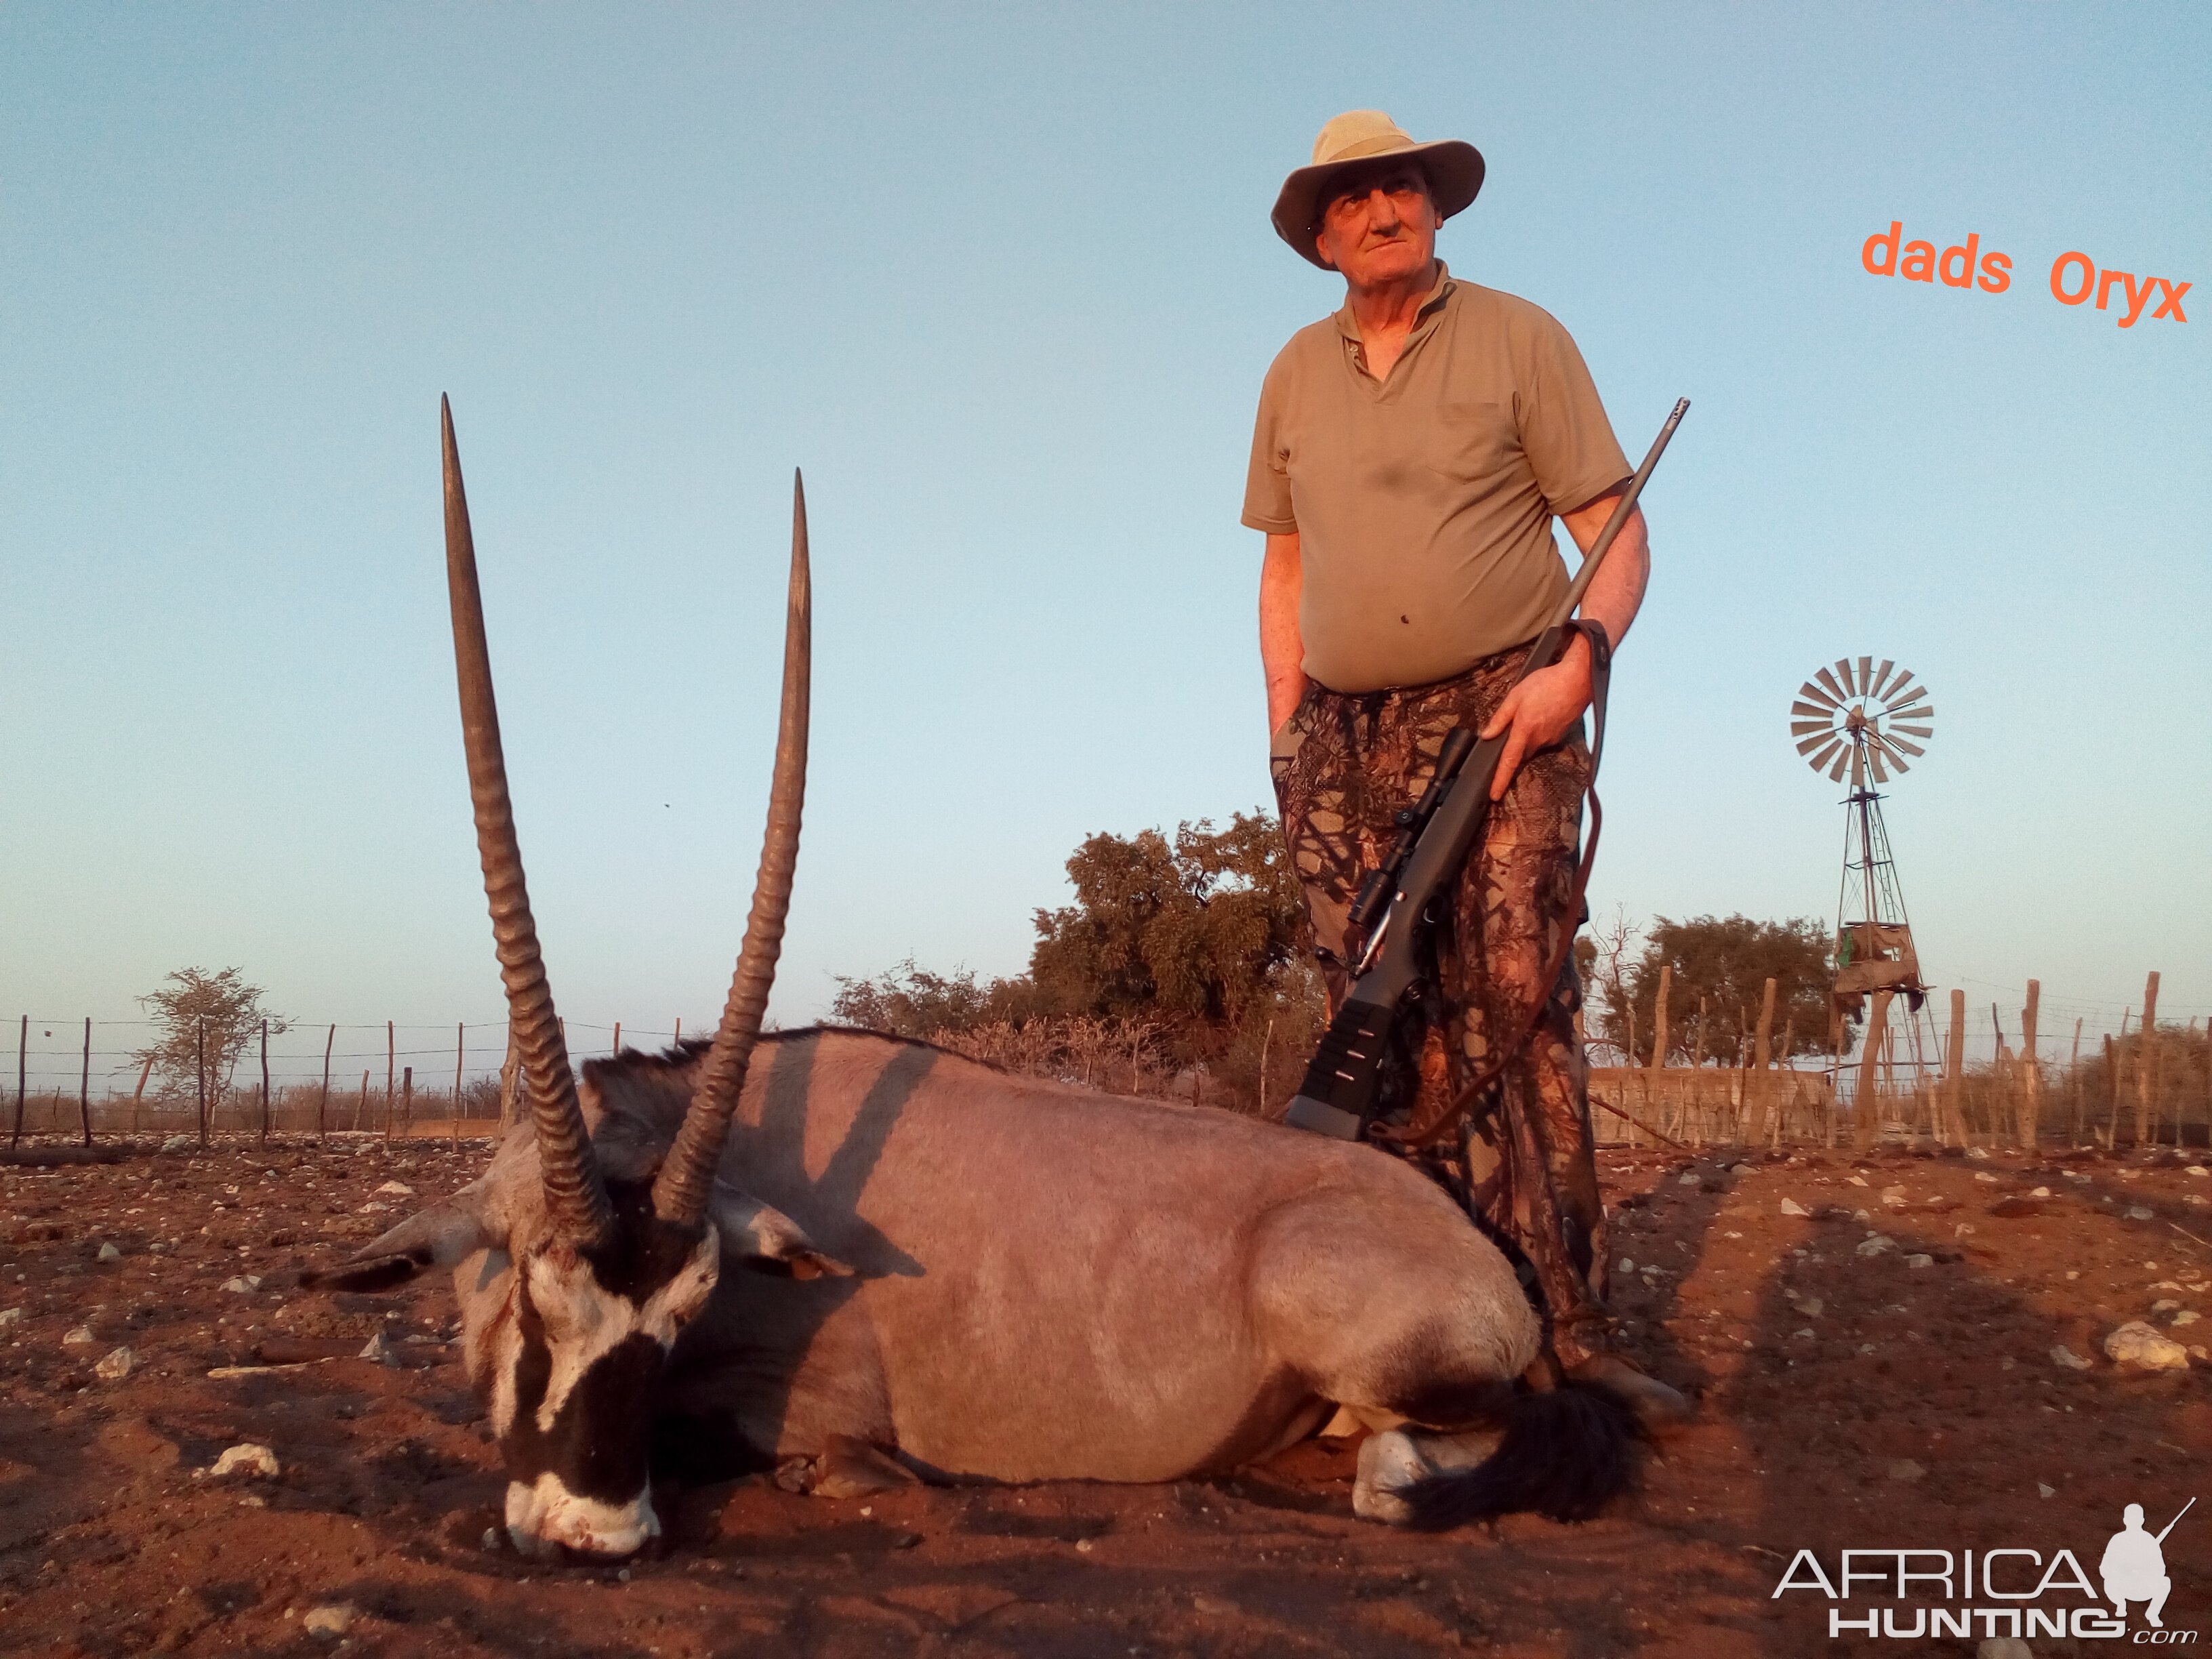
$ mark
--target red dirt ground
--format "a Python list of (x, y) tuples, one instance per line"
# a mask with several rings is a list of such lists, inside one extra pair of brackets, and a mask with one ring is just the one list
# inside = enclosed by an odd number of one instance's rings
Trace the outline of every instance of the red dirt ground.
[[(2127, 1502), (2145, 1503), (2154, 1527), (2212, 1481), (2212, 1370), (2136, 1374), (2107, 1362), (2101, 1340), (2122, 1320), (2172, 1322), (2205, 1304), (2212, 1267), (2212, 1180), (2169, 1162), (2073, 1153), (2057, 1160), (1808, 1153), (1730, 1166), (1722, 1156), (1606, 1155), (1631, 1350), (1703, 1399), (1701, 1420), (1647, 1457), (1643, 1494), (1615, 1516), (1575, 1528), (1526, 1516), (1436, 1539), (1358, 1522), (1348, 1504), (1353, 1447), (1312, 1441), (1261, 1469), (1173, 1486), (913, 1490), (863, 1501), (798, 1498), (757, 1477), (665, 1502), (670, 1547), (626, 1571), (538, 1567), (484, 1544), (503, 1490), (492, 1447), (459, 1373), (450, 1291), (441, 1281), (382, 1300), (303, 1295), (295, 1279), (474, 1172), (488, 1150), (362, 1141), (346, 1151), (239, 1140), (209, 1152), (138, 1153), (113, 1166), (0, 1170), (0, 1651), (63, 1654), (975, 1656), (1668, 1655), (1970, 1651), (1966, 1644), (1831, 1642), (1817, 1595), (1770, 1595), (1796, 1549), (1885, 1546), (2071, 1547), (2091, 1568)], [(2167, 1541), (2171, 1627), (2212, 1626), (2212, 1515), (2197, 1514)], [(381, 1329), (398, 1363), (341, 1358), (258, 1375), (210, 1376), (222, 1366), (354, 1352)], [(273, 1480), (200, 1474), (236, 1442), (264, 1443), (282, 1463)], [(343, 1638), (307, 1632), (307, 1612), (331, 1601), (357, 1609)], [(137, 1369), (108, 1382), (94, 1365), (127, 1344)], [(1898, 1247), (1865, 1258), (1855, 1248), (1877, 1230)], [(2078, 1371), (2051, 1358), (2058, 1344), (2095, 1363)], [(2185, 1319), (2169, 1334), (2185, 1345), (2212, 1328)]]

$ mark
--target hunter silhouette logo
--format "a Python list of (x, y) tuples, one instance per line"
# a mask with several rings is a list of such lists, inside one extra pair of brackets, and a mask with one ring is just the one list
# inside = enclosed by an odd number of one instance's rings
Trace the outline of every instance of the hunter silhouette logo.
[[(2144, 1506), (2132, 1503), (2124, 1509), (2122, 1530), (2111, 1535), (2096, 1565), (2101, 1594), (2075, 1552), (2015, 1547), (1957, 1551), (1936, 1547), (1841, 1550), (1832, 1572), (1812, 1549), (1798, 1549), (1771, 1595), (1811, 1590), (1826, 1600), (1831, 1640), (1849, 1635), (1911, 1640), (1932, 1638), (2128, 1639), (2135, 1645), (2193, 1645), (2199, 1632), (2166, 1629), (2161, 1614), (2172, 1585), (2163, 1555), (2163, 1543), (2197, 1500), (2192, 1496), (2160, 1532), (2146, 1530)], [(2142, 1604), (2142, 1626), (2130, 1632), (2127, 1615), (2130, 1603)], [(1876, 1605), (1850, 1607), (1863, 1598)]]
[(2193, 1496), (2162, 1531), (2153, 1536), (2143, 1531), (2144, 1511), (2141, 1504), (2130, 1504), (2124, 1512), (2124, 1529), (2112, 1536), (2102, 1558), (2100, 1571), (2106, 1597), (2113, 1603), (2117, 1616), (2124, 1620), (2130, 1601), (2147, 1601), (2143, 1619), (2152, 1628), (2164, 1628), (2160, 1614), (2172, 1585), (2166, 1571), (2161, 1547), (2166, 1538), (2196, 1501)]

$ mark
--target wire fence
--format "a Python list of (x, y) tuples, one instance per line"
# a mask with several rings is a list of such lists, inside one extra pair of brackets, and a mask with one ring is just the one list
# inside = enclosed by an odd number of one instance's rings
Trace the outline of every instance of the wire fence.
[[(210, 1130), (371, 1129), (387, 1133), (427, 1133), (437, 1128), (480, 1134), (502, 1119), (501, 1073), (509, 1050), (507, 1022), (272, 1022), (265, 1039), (266, 1089), (264, 1085), (264, 1039), (258, 1027), (248, 1032), (227, 1074), (212, 1077), (205, 1109)], [(15, 1020), (14, 1077), (4, 1079), (4, 1120), (11, 1133), (88, 1133), (198, 1132), (203, 1103), (191, 1066), (172, 1076), (150, 1058), (170, 1034), (154, 1021), (52, 1018), (25, 1014)], [(642, 1024), (562, 1021), (574, 1064), (629, 1048), (658, 1049), (684, 1038), (683, 1021)]]
[[(1629, 1067), (1601, 1042), (1589, 1045), (1602, 1133), (1641, 1100), (1647, 1127), (1705, 1138), (1741, 1138), (1757, 1096), (1771, 1105), (1761, 1133), (1797, 1139), (1863, 1139), (1863, 1122), (1953, 1139), (2018, 1139), (2024, 1111), (2033, 1113), (2034, 1133), (2132, 1141), (2137, 1134), (2201, 1146), (2212, 1132), (2212, 1010), (2159, 1006), (2154, 975), (2142, 1003), (2124, 1005), (2043, 993), (2033, 980), (2017, 987), (1970, 981), (1963, 1025), (1954, 1036), (1934, 1005), (1910, 1018), (1901, 1000), (1893, 1009), (1883, 1083), (1869, 1112), (1856, 1112), (1863, 1060), (1856, 1054), (1776, 1055), (1771, 1084), (1749, 1085), (1752, 1071), (1719, 1065)], [(502, 1120), (507, 1022), (289, 1021), (271, 1027), (265, 1040), (252, 1032), (228, 1076), (213, 1079), (205, 1105), (208, 1130), (372, 1130), (386, 1133), (483, 1133)], [(0, 1109), (27, 1134), (198, 1132), (203, 1103), (189, 1070), (179, 1079), (147, 1063), (166, 1033), (156, 1022), (21, 1016), (16, 1019), (14, 1090)], [(680, 1041), (686, 1027), (677, 1018), (663, 1023), (562, 1021), (573, 1063), (635, 1048), (654, 1050)], [(2142, 1017), (2147, 1002), (2155, 1022), (2147, 1040)]]

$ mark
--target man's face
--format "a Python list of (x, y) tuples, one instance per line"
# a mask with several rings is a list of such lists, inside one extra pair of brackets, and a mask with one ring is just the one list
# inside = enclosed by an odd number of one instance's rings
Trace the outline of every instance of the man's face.
[(1370, 287), (1415, 276), (1425, 270), (1433, 256), (1436, 232), (1443, 222), (1429, 194), (1427, 181), (1416, 163), (1384, 158), (1371, 165), (1347, 170), (1322, 203), (1316, 246), (1324, 262), (1344, 274), (1354, 287)]

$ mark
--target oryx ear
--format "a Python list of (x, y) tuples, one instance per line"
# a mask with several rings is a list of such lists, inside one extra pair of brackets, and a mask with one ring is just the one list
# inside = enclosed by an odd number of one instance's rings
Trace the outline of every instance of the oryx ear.
[(708, 1210), (726, 1251), (738, 1257), (775, 1261), (787, 1264), (793, 1277), (808, 1279), (820, 1275), (852, 1276), (854, 1268), (820, 1251), (797, 1223), (779, 1210), (719, 1181), (712, 1187)]
[(374, 1293), (394, 1289), (431, 1267), (450, 1267), (494, 1242), (487, 1232), (481, 1207), (482, 1194), (472, 1188), (414, 1214), (365, 1246), (350, 1259), (331, 1268), (302, 1273), (301, 1283), (304, 1289)]

